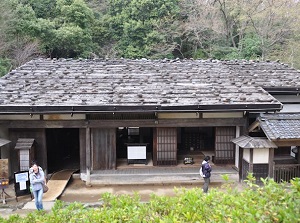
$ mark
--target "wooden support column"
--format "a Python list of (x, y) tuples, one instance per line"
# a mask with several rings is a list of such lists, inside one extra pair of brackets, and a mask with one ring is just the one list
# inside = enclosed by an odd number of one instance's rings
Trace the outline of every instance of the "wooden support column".
[(269, 177), (272, 178), (274, 177), (274, 148), (270, 148), (269, 151)]
[[(240, 166), (239, 163), (241, 162), (240, 151), (239, 147), (236, 143), (235, 148), (235, 167), (238, 171)], [(236, 138), (240, 137), (241, 133), (240, 135), (240, 127), (238, 126), (236, 126), (236, 134), (235, 136)]]
[(90, 129), (88, 126), (86, 129), (86, 185), (89, 186), (91, 185), (91, 181), (90, 177), (91, 171), (91, 138)]
[(253, 148), (251, 148), (250, 151), (250, 157), (249, 168), (249, 172), (252, 173), (253, 173)]

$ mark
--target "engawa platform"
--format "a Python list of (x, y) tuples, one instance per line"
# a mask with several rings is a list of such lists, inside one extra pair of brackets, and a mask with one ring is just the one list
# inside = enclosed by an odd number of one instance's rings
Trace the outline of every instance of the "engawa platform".
[[(204, 180), (200, 177), (199, 172), (199, 166), (191, 166), (182, 168), (178, 167), (172, 167), (138, 168), (119, 169), (113, 170), (105, 170), (93, 171), (90, 176), (91, 181), (91, 185), (153, 185), (188, 184), (203, 184)], [(223, 175), (228, 175), (230, 182), (239, 182), (239, 177), (238, 172), (231, 166), (220, 166), (214, 165), (212, 170), (211, 183), (221, 184), (226, 182), (223, 177)], [(81, 174), (81, 179), (85, 181), (86, 179), (86, 174)]]

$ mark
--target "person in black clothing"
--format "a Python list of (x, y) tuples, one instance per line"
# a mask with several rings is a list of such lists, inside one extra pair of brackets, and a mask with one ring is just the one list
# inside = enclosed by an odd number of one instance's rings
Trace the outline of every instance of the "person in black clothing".
[(203, 178), (204, 179), (203, 192), (206, 193), (208, 192), (208, 188), (210, 183), (211, 171), (212, 170), (210, 165), (209, 163), (210, 157), (208, 156), (206, 156), (203, 161), (202, 164), (201, 170), (200, 172), (202, 171), (202, 173), (200, 173)]

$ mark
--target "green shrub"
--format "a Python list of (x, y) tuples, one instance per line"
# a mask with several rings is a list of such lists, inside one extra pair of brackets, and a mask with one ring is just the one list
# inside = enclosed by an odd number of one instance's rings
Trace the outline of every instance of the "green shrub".
[(5, 58), (0, 58), (0, 77), (3, 76), (8, 73), (12, 65), (11, 64), (10, 60), (9, 60)]
[(276, 184), (272, 179), (262, 179), (263, 185), (259, 186), (253, 183), (253, 177), (250, 176), (241, 190), (229, 184), (221, 188), (211, 188), (208, 194), (204, 194), (201, 188), (196, 187), (192, 189), (180, 188), (174, 188), (176, 196), (159, 196), (152, 194), (149, 202), (145, 203), (140, 201), (140, 197), (137, 193), (133, 196), (125, 195), (113, 195), (109, 193), (103, 194), (101, 198), (103, 205), (97, 208), (86, 208), (82, 203), (73, 203), (68, 205), (58, 200), (50, 213), (36, 211), (23, 218), (15, 215), (10, 216), (8, 220), (0, 219), (4, 222), (32, 223), (37, 222), (133, 222), (168, 222), (172, 223), (181, 222), (264, 222), (300, 222), (300, 179), (296, 178), (289, 183)]

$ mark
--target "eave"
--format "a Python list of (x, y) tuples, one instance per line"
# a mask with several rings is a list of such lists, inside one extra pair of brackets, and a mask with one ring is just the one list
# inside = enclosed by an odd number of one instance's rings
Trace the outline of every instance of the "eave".
[(300, 88), (298, 87), (264, 87), (264, 91), (265, 90), (272, 95), (299, 95), (300, 93)]
[(159, 112), (235, 112), (239, 111), (252, 112), (273, 112), (278, 111), (282, 109), (282, 104), (278, 103), (271, 104), (233, 104), (201, 105), (174, 106), (158, 105), (144, 105), (120, 106), (116, 105), (100, 106), (79, 105), (73, 106), (0, 106), (0, 114), (40, 114), (75, 113), (82, 114), (113, 112)]

